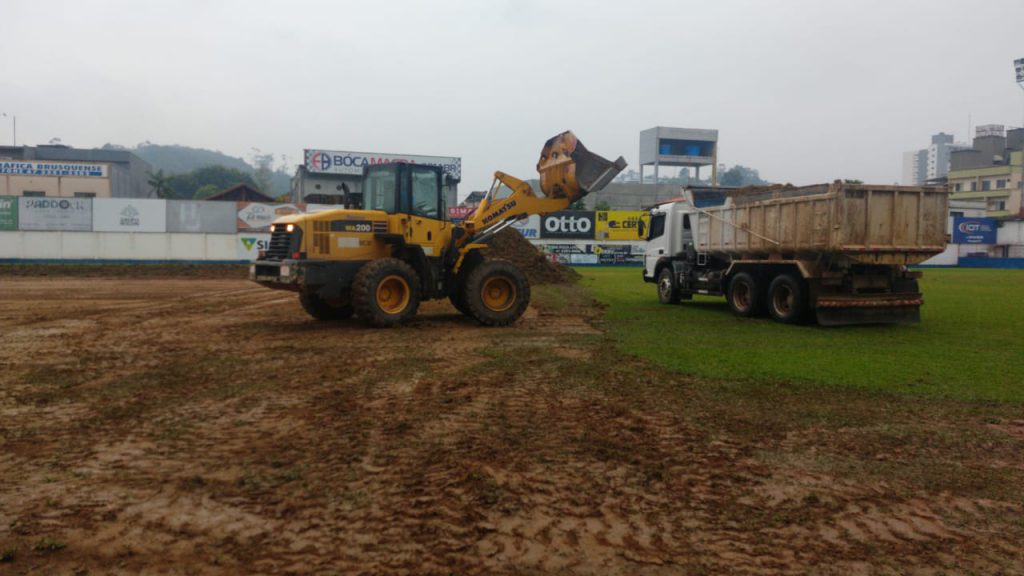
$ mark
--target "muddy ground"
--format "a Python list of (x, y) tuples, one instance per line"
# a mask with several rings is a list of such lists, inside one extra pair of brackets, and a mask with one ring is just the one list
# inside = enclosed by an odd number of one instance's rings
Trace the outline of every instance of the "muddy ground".
[(425, 304), (420, 319), (404, 329), (375, 330), (349, 323), (319, 323), (305, 317), (293, 294), (270, 291), (238, 279), (201, 277), (94, 277), (0, 276), (0, 574), (250, 574), (254, 573), (471, 574), (901, 574), (1024, 573), (1024, 417), (1019, 406), (969, 404), (809, 387), (690, 380), (618, 354), (602, 332), (600, 310), (575, 286), (535, 287), (535, 304), (518, 326), (485, 329), (460, 316), (445, 302)]

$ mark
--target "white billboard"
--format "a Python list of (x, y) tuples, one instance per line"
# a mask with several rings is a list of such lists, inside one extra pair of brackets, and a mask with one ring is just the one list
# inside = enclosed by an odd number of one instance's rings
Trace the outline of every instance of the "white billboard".
[(271, 235), (264, 233), (253, 233), (249, 234), (241, 233), (237, 237), (237, 252), (239, 260), (255, 261), (258, 257), (259, 250), (265, 251), (269, 249)]
[(41, 176), (98, 177), (108, 177), (108, 168), (107, 164), (76, 162), (27, 160), (0, 160), (0, 174), (11, 175)]
[(239, 202), (238, 207), (237, 218), (237, 227), (239, 231), (268, 231), (271, 223), (279, 217), (304, 212), (301, 208), (294, 204), (272, 204)]
[(93, 230), (101, 232), (165, 232), (167, 220), (165, 200), (151, 199), (95, 199), (93, 206)]
[(305, 169), (312, 173), (328, 174), (361, 175), (364, 166), (396, 162), (439, 166), (456, 180), (461, 180), (461, 158), (366, 152), (320, 150), (315, 149), (305, 149)]
[(541, 216), (536, 214), (528, 217), (528, 218), (516, 221), (512, 226), (522, 234), (526, 239), (536, 239), (540, 238)]
[(18, 220), (20, 230), (50, 230), (73, 231), (92, 231), (92, 199), (83, 198), (19, 197)]

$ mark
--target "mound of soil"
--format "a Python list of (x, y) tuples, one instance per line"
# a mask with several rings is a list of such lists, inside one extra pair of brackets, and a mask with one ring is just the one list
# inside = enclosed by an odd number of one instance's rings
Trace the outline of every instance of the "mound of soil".
[(516, 230), (509, 228), (503, 230), (487, 241), (488, 247), (487, 252), (490, 257), (509, 260), (524, 272), (532, 284), (558, 284), (575, 282), (579, 278), (579, 274), (571, 268), (549, 260), (532, 244)]

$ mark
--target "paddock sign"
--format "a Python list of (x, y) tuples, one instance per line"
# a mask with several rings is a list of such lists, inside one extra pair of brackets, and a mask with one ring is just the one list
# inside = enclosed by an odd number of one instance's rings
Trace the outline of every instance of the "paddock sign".
[(20, 197), (18, 209), (19, 228), (20, 230), (92, 231), (92, 200), (84, 198)]

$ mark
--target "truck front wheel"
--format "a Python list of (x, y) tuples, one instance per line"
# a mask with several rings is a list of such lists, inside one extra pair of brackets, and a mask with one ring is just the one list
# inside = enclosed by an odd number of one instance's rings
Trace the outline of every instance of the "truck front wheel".
[(734, 314), (743, 317), (751, 317), (757, 314), (759, 308), (760, 296), (759, 287), (753, 276), (745, 272), (740, 272), (733, 277), (729, 283), (727, 298), (730, 307)]
[(781, 274), (772, 280), (769, 289), (769, 312), (773, 319), (779, 322), (791, 324), (800, 322), (804, 318), (807, 307), (806, 293), (800, 280), (789, 274)]
[(299, 298), (300, 304), (307, 313), (315, 319), (323, 321), (338, 320), (342, 320), (350, 318), (353, 313), (353, 307), (349, 304), (337, 304), (323, 299), (312, 290), (308, 288), (304, 288), (300, 291)]
[(659, 300), (662, 304), (678, 304), (680, 300), (678, 285), (676, 281), (675, 274), (671, 268), (667, 267), (662, 269), (657, 278), (657, 285)]

